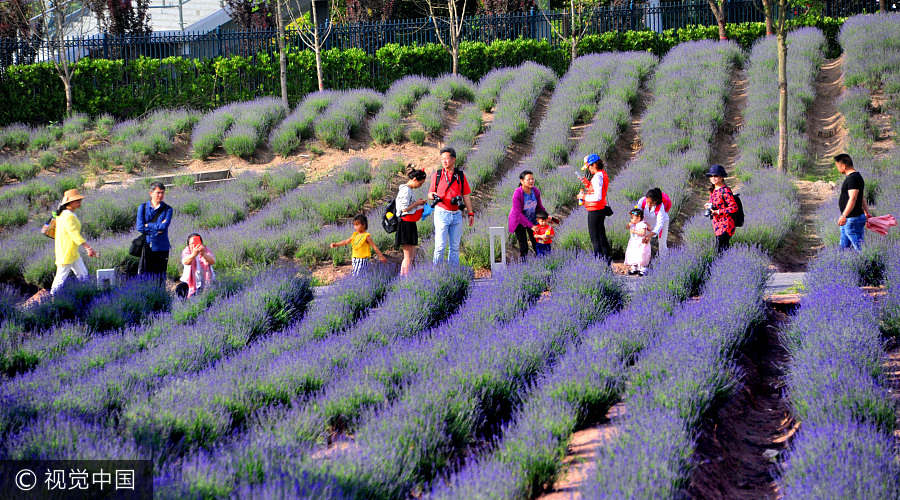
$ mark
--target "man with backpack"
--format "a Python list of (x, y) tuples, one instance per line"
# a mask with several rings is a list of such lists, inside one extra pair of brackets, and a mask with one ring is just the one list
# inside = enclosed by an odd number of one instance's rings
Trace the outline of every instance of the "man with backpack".
[(647, 191), (646, 195), (639, 200), (635, 206), (643, 211), (644, 217), (643, 221), (651, 228), (651, 232), (644, 239), (644, 243), (650, 243), (651, 238), (656, 237), (658, 241), (659, 256), (663, 256), (667, 255), (667, 239), (670, 220), (669, 216), (672, 206), (671, 198), (659, 188), (655, 187)]
[(717, 250), (720, 253), (728, 249), (731, 238), (734, 234), (735, 228), (743, 224), (743, 212), (739, 202), (733, 192), (725, 183), (726, 171), (721, 165), (716, 164), (711, 166), (706, 175), (713, 186), (709, 196), (709, 202), (705, 204), (707, 216), (711, 218), (716, 238)]
[[(453, 265), (459, 265), (459, 250), (462, 233), (463, 210), (465, 210), (469, 226), (474, 225), (474, 214), (470, 197), (471, 190), (464, 174), (461, 170), (455, 168), (456, 152), (452, 147), (445, 147), (440, 150), (442, 168), (433, 174), (431, 181), (427, 200), (434, 208), (435, 245), (433, 259), (434, 265), (446, 260)], [(443, 256), (446, 250), (447, 256)]]

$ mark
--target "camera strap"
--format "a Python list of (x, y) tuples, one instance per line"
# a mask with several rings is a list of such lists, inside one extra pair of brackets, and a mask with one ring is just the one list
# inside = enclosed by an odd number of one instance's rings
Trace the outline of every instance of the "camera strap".
[[(455, 167), (454, 170), (443, 193), (444, 194), (438, 193), (442, 200), (452, 185), (454, 181), (458, 181), (462, 187), (462, 182), (458, 176), (465, 175)], [(437, 176), (435, 184), (435, 190), (439, 189), (439, 186), (442, 176), (444, 168), (442, 168), (437, 172)]]

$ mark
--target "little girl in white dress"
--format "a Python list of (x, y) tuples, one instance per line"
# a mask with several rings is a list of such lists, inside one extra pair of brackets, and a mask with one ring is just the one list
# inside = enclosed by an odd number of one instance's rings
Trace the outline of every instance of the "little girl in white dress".
[(630, 211), (631, 220), (628, 226), (630, 232), (630, 236), (625, 255), (625, 263), (629, 268), (629, 275), (636, 275), (644, 276), (651, 257), (651, 247), (649, 243), (645, 242), (645, 237), (649, 234), (650, 228), (643, 220), (643, 211), (639, 208), (635, 208)]

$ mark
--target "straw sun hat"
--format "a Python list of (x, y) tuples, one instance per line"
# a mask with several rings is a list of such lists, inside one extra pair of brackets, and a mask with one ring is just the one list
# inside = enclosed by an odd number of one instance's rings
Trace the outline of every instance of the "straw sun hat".
[(84, 199), (84, 196), (79, 193), (78, 189), (70, 189), (66, 191), (65, 190), (63, 198), (60, 203), (60, 206), (63, 206), (71, 202)]

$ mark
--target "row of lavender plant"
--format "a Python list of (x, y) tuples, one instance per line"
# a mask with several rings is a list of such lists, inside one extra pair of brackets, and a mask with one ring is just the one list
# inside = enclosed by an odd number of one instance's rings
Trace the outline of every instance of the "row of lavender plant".
[(273, 151), (283, 156), (287, 156), (298, 150), (303, 141), (313, 136), (313, 124), (323, 111), (330, 106), (339, 93), (329, 90), (309, 93), (297, 106), (278, 126), (274, 128), (269, 138), (269, 144)]
[(526, 137), (530, 122), (530, 114), (535, 108), (542, 93), (553, 88), (557, 82), (556, 75), (549, 68), (533, 63), (525, 63), (519, 67), (517, 77), (504, 88), (497, 99), (491, 126), (480, 138), (474, 153), (469, 154), (466, 159), (466, 177), (473, 190), (495, 175), (506, 157), (507, 149), (515, 142), (522, 142)]
[(727, 394), (737, 381), (738, 374), (734, 354), (746, 339), (749, 331), (764, 316), (763, 290), (768, 278), (768, 258), (757, 250), (738, 245), (722, 255), (713, 264), (700, 300), (688, 302), (674, 312), (669, 322), (629, 372), (624, 395), (628, 413), (618, 424), (621, 432), (599, 450), (595, 471), (582, 486), (582, 495), (592, 498), (672, 498), (685, 485), (692, 465), (691, 458), (694, 448), (694, 435), (703, 415), (709, 411), (715, 400)]
[[(757, 42), (752, 49), (748, 74), (748, 103), (744, 113), (744, 125), (737, 139), (741, 154), (735, 165), (736, 175), (743, 181), (739, 191), (746, 216), (744, 226), (735, 233), (733, 242), (757, 245), (772, 254), (781, 245), (788, 234), (796, 229), (799, 218), (800, 203), (791, 177), (771, 168), (777, 154), (777, 112), (778, 102), (777, 81), (775, 77), (776, 47), (774, 39), (766, 38)], [(807, 129), (807, 112), (815, 96), (814, 82), (822, 61), (825, 42), (824, 36), (817, 28), (803, 28), (790, 33), (788, 55), (790, 62), (788, 73), (788, 162), (791, 172), (800, 172), (811, 166), (815, 159), (810, 156)], [(686, 240), (705, 238), (713, 232), (709, 220), (700, 215), (696, 215), (685, 224), (684, 235)]]
[(555, 479), (562, 468), (569, 438), (576, 428), (602, 418), (612, 404), (621, 398), (628, 366), (671, 320), (672, 313), (691, 291), (699, 288), (702, 284), (711, 255), (694, 248), (677, 249), (654, 262), (647, 278), (633, 295), (628, 306), (588, 329), (570, 343), (553, 369), (538, 380), (522, 405), (502, 428), (499, 442), (493, 451), (469, 460), (459, 471), (437, 483), (430, 495), (434, 498), (532, 498)]
[(5, 233), (1, 236), (5, 239), (8, 230), (27, 224), (33, 215), (42, 211), (49, 211), (52, 205), (59, 201), (66, 190), (81, 187), (84, 181), (81, 175), (68, 175), (43, 178), (39, 177), (26, 182), (14, 184), (0, 189), (0, 229)]
[(342, 494), (355, 497), (399, 498), (410, 494), (417, 484), (430, 481), (465, 449), (490, 433), (517, 403), (525, 388), (546, 370), (560, 353), (560, 347), (589, 324), (602, 318), (619, 308), (624, 297), (623, 285), (602, 262), (585, 255), (575, 255), (554, 274), (553, 294), (535, 304), (526, 315), (497, 328), (492, 326), (451, 338), (445, 353), (426, 377), (419, 379), (393, 404), (371, 415), (354, 435), (355, 443), (345, 450), (335, 451), (327, 462), (311, 454), (298, 465), (282, 463), (281, 474), (272, 474), (272, 480), (262, 485), (260, 489), (278, 488), (285, 477), (311, 486), (323, 478), (340, 486)]
[(444, 114), (451, 100), (470, 101), (474, 99), (476, 90), (475, 84), (466, 78), (458, 75), (445, 75), (435, 80), (431, 85), (429, 94), (420, 99), (412, 112), (412, 116), (425, 133), (436, 136), (442, 128)]
[[(700, 175), (708, 169), (712, 138), (716, 129), (724, 120), (725, 103), (731, 87), (730, 82), (732, 72), (744, 57), (739, 46), (731, 42), (700, 41), (683, 43), (668, 52), (657, 68), (650, 87), (655, 99), (645, 111), (641, 126), (642, 150), (609, 185), (608, 193), (610, 206), (616, 213), (625, 214), (649, 188), (658, 187), (670, 196), (672, 203), (670, 218), (674, 219), (690, 192), (688, 185), (690, 177)], [(606, 228), (610, 243), (616, 253), (624, 251), (629, 234), (623, 221)]]
[(11, 181), (24, 181), (32, 179), (37, 176), (41, 170), (41, 166), (28, 160), (21, 160), (12, 159), (8, 160), (0, 161), (0, 183), (5, 184)]
[[(276, 477), (286, 451), (295, 462), (313, 453), (328, 440), (327, 436), (334, 433), (354, 433), (357, 427), (380, 409), (402, 397), (408, 387), (424, 374), (436, 370), (450, 348), (467, 341), (477, 344), (480, 335), (516, 319), (531, 308), (548, 286), (553, 286), (552, 271), (565, 264), (572, 254), (562, 254), (512, 267), (490, 283), (472, 289), (461, 308), (435, 327), (424, 328), (383, 346), (377, 345), (362, 355), (346, 356), (346, 339), (322, 342), (315, 348), (305, 348), (307, 360), (293, 356), (278, 361), (279, 368), (271, 371), (280, 378), (263, 377), (258, 384), (293, 387), (302, 388), (288, 407), (263, 409), (251, 418), (251, 425), (244, 434), (227, 447), (227, 453), (221, 448), (184, 459), (191, 467), (176, 467), (167, 481), (172, 489), (189, 491), (206, 490), (229, 491), (242, 482), (255, 480), (244, 473), (247, 467), (265, 471), (265, 477)], [(492, 300), (502, 296), (508, 300)]]
[[(91, 119), (83, 113), (76, 113), (65, 119), (61, 125), (54, 124), (34, 128), (18, 123), (9, 125), (0, 129), (0, 149), (7, 148), (13, 151), (26, 150), (33, 152), (47, 149), (58, 142), (62, 143), (63, 149), (69, 151), (77, 149), (82, 145), (84, 131), (91, 125)], [(103, 125), (109, 126), (108, 117), (104, 117)]]
[[(149, 330), (138, 333), (142, 338), (127, 347), (104, 353), (108, 358), (101, 363), (85, 366), (80, 363), (84, 360), (83, 351), (108, 348), (109, 344), (99, 339), (72, 356), (10, 380), (2, 389), (4, 427), (30, 418), (39, 413), (57, 412), (102, 419), (111, 411), (121, 408), (130, 401), (144, 398), (168, 376), (200, 370), (244, 347), (261, 336), (284, 327), (304, 312), (312, 296), (308, 278), (297, 277), (291, 269), (277, 269), (258, 277), (246, 292), (220, 301), (199, 320), (187, 325), (157, 324), (152, 328), (167, 328), (164, 335)], [(79, 374), (61, 373), (60, 369), (74, 362), (80, 366)]]
[(147, 400), (136, 401), (125, 410), (125, 423), (141, 435), (153, 436), (155, 441), (164, 442), (172, 435), (183, 436), (188, 443), (212, 444), (235, 426), (240, 424), (257, 408), (280, 402), (288, 402), (298, 393), (315, 390), (318, 386), (300, 377), (275, 381), (266, 376), (279, 362), (305, 357), (308, 345), (326, 338), (339, 335), (360, 320), (386, 296), (388, 301), (401, 284), (390, 285), (395, 273), (389, 266), (378, 266), (371, 272), (337, 282), (322, 296), (310, 303), (310, 311), (303, 320), (198, 373), (180, 376), (164, 384)]
[(118, 123), (111, 130), (109, 140), (111, 145), (89, 152), (89, 164), (97, 170), (104, 170), (112, 166), (123, 165), (128, 172), (140, 170), (142, 164), (154, 155), (168, 153), (175, 145), (175, 138), (178, 134), (190, 132), (200, 118), (196, 112), (184, 109), (170, 110), (166, 109), (156, 111), (142, 119), (128, 120)]
[(250, 156), (268, 135), (270, 129), (285, 116), (286, 110), (280, 99), (265, 97), (251, 101), (229, 104), (208, 113), (197, 123), (192, 135), (192, 145), (194, 158), (205, 159), (219, 146), (223, 146), (226, 152), (231, 155), (245, 157)]
[[(221, 187), (198, 192), (186, 186), (169, 188), (166, 199), (175, 211), (176, 223), (170, 226), (170, 240), (175, 247), (192, 232), (208, 230), (234, 224), (243, 220), (252, 212), (258, 210), (305, 181), (305, 174), (290, 164), (264, 175), (246, 174)], [(140, 183), (117, 192), (115, 196), (95, 191), (86, 192), (86, 199), (78, 214), (82, 224), (82, 232), (100, 254), (98, 259), (84, 259), (90, 271), (99, 268), (121, 267), (127, 260), (127, 251), (130, 240), (134, 237), (133, 229), (137, 206), (148, 199), (147, 188)], [(34, 228), (26, 227), (11, 233), (6, 242), (17, 251), (0, 255), (0, 266), (7, 281), (24, 281), (37, 286), (48, 287), (55, 273), (52, 244)], [(179, 259), (171, 259), (169, 273), (177, 277)]]
[(878, 15), (859, 15), (848, 18), (842, 26), (838, 37), (845, 54), (843, 67), (844, 75), (844, 84), (848, 87), (862, 86), (873, 90), (881, 89), (885, 99), (883, 107), (891, 116), (894, 130), (900, 130), (900, 68), (900, 36), (897, 31), (900, 26), (900, 13), (883, 13)]
[[(30, 356), (38, 349), (42, 349), (38, 363), (28, 368), (36, 371), (31, 374), (19, 375), (12, 383), (23, 383), (23, 387), (30, 387), (36, 390), (56, 391), (80, 377), (119, 359), (129, 356), (158, 342), (158, 338), (179, 325), (190, 325), (222, 310), (217, 302), (239, 292), (257, 275), (256, 271), (220, 275), (218, 282), (205, 292), (196, 295), (194, 301), (177, 303), (173, 305), (171, 314), (152, 314), (139, 325), (130, 326), (118, 331), (118, 335), (99, 336), (85, 330), (84, 325), (63, 324), (46, 336), (23, 342), (21, 347), (25, 352), (24, 356)], [(3, 421), (0, 421), (0, 434), (4, 431)]]
[[(900, 468), (894, 456), (895, 409), (890, 401), (882, 366), (884, 356), (877, 309), (873, 300), (858, 288), (859, 276), (852, 261), (860, 257), (854, 253), (832, 249), (821, 253), (804, 281), (808, 294), (802, 299), (800, 308), (781, 334), (792, 358), (786, 380), (793, 413), (803, 424), (794, 439), (786, 462), (782, 464), (779, 486), (786, 498), (897, 498), (900, 494), (897, 479), (900, 475)], [(897, 261), (898, 249), (894, 246), (893, 257)]]
[[(507, 82), (514, 80), (525, 82), (538, 82), (546, 76), (544, 69), (535, 69), (536, 65), (528, 64), (516, 68), (499, 70), (488, 74), (483, 78), (478, 91), (479, 98), (485, 103), (496, 103), (499, 111), (501, 101), (522, 104), (514, 95), (523, 90), (518, 86), (511, 86), (501, 89), (494, 84), (499, 81)], [(326, 229), (305, 240), (297, 250), (296, 257), (306, 261), (319, 261), (329, 259), (335, 264), (347, 263), (347, 253), (343, 251), (337, 252), (328, 248), (329, 243), (343, 239), (352, 231), (351, 222)], [(445, 142), (457, 149), (457, 166), (465, 165), (465, 159), (482, 129), (482, 110), (475, 104), (465, 105), (457, 116), (458, 124), (447, 133)], [(394, 243), (393, 235), (378, 231), (372, 234), (379, 247), (386, 247)], [(433, 219), (429, 218), (419, 222), (419, 232), (426, 235), (433, 233)], [(381, 215), (381, 208), (374, 208), (367, 213), (369, 220), (377, 220)], [(457, 86), (456, 82), (446, 90), (441, 90), (439, 81), (435, 86), (438, 93), (452, 93)], [(479, 181), (470, 177), (470, 170), (465, 170), (472, 190), (479, 186)], [(503, 116), (511, 114), (512, 104), (504, 104)], [(432, 242), (426, 239), (422, 246), (427, 253)], [(487, 178), (488, 174), (484, 170), (479, 178)], [(528, 76), (532, 71), (537, 74)]]
[[(577, 148), (579, 152), (588, 147), (607, 147), (597, 153), (608, 153), (614, 146), (616, 138), (630, 117), (630, 103), (636, 96), (640, 83), (654, 67), (656, 60), (652, 55), (641, 53), (627, 53), (620, 55), (599, 55), (585, 56), (567, 73), (551, 101), (546, 118), (537, 131), (534, 150), (523, 162), (526, 167), (537, 168), (543, 204), (553, 214), (572, 204), (580, 185), (577, 172), (568, 167), (553, 168), (552, 158), (563, 159), (563, 151), (568, 155), (570, 148), (569, 127), (597, 106), (596, 115), (604, 117), (588, 128)], [(473, 266), (487, 267), (489, 263), (489, 243), (486, 229), (492, 226), (506, 226), (510, 200), (519, 183), (519, 170), (510, 170), (500, 182), (494, 202), (482, 212), (477, 228), (467, 230), (463, 246), (464, 258)]]
[[(109, 332), (121, 331), (128, 326), (140, 324), (147, 328), (170, 317), (178, 324), (191, 323), (217, 300), (234, 293), (244, 287), (252, 272), (220, 273), (215, 284), (189, 301), (180, 301), (172, 304), (168, 292), (151, 283), (140, 280), (131, 280), (108, 293), (100, 293), (93, 284), (67, 283), (58, 295), (23, 311), (16, 309), (6, 320), (4, 331), (7, 340), (0, 347), (0, 370), (8, 375), (33, 369), (41, 364), (63, 356), (82, 347), (93, 338)], [(162, 313), (171, 309), (171, 316)]]
[(400, 79), (393, 83), (386, 93), (384, 99), (384, 104), (369, 126), (371, 135), (374, 141), (379, 144), (400, 143), (405, 139), (405, 127), (402, 122), (403, 118), (409, 114), (420, 99), (429, 92), (432, 83), (426, 78), (414, 74)]
[[(638, 156), (627, 164), (609, 184), (608, 192), (609, 204), (616, 214), (626, 214), (638, 199), (650, 188), (657, 187), (669, 195), (673, 203), (670, 217), (674, 219), (689, 194), (688, 183), (691, 176), (699, 175), (707, 168), (711, 142), (715, 129), (724, 119), (725, 102), (729, 91), (732, 70), (744, 58), (737, 44), (701, 41), (683, 43), (668, 53), (658, 66), (650, 85), (654, 100), (647, 108), (642, 119), (641, 130), (642, 147)], [(589, 238), (584, 223), (584, 209), (578, 209), (571, 214), (559, 231), (561, 243), (567, 247), (589, 248)], [(614, 253), (623, 253), (629, 236), (624, 219), (617, 223), (607, 224), (607, 234)], [(610, 132), (597, 136), (598, 145), (610, 151), (615, 139)], [(593, 152), (579, 147), (579, 154)]]
[(314, 132), (316, 139), (329, 146), (342, 149), (346, 147), (349, 142), (350, 136), (358, 131), (368, 115), (376, 112), (382, 107), (383, 95), (372, 90), (366, 89), (344, 91), (334, 99), (332, 103), (314, 123)]
[(506, 87), (508, 83), (513, 81), (519, 74), (522, 66), (513, 68), (496, 68), (484, 76), (479, 82), (475, 98), (476, 102), (463, 106), (457, 114), (457, 124), (448, 131), (444, 138), (445, 143), (457, 151), (457, 167), (464, 167), (469, 153), (473, 148), (476, 138), (484, 129), (483, 113), (491, 112), (497, 103), (501, 93)]
[[(317, 183), (300, 185), (240, 222), (222, 218), (230, 212), (224, 208), (238, 201), (239, 197), (217, 196), (214, 192), (192, 197), (189, 201), (204, 201), (219, 205), (218, 211), (214, 207), (201, 211), (221, 220), (218, 227), (201, 232), (216, 256), (217, 270), (227, 270), (249, 265), (265, 265), (273, 263), (282, 256), (293, 256), (303, 241), (320, 230), (322, 226), (355, 214), (366, 204), (383, 196), (402, 164), (390, 161), (382, 162), (373, 174), (370, 166), (364, 160), (354, 159), (333, 172), (331, 177)], [(101, 253), (99, 259), (86, 259), (89, 271), (104, 267), (117, 267), (128, 261), (127, 251), (132, 235), (125, 234), (103, 238), (90, 243)], [(36, 284), (49, 285), (55, 270), (52, 260), (52, 249), (46, 248), (25, 264), (25, 279)], [(195, 220), (181, 218), (169, 228), (170, 241), (176, 245), (199, 228)], [(168, 274), (173, 277), (178, 276), (180, 268), (179, 259), (169, 259)], [(283, 170), (288, 174), (297, 174), (290, 166)], [(239, 189), (236, 185), (225, 189)], [(283, 190), (291, 185), (282, 185)]]

